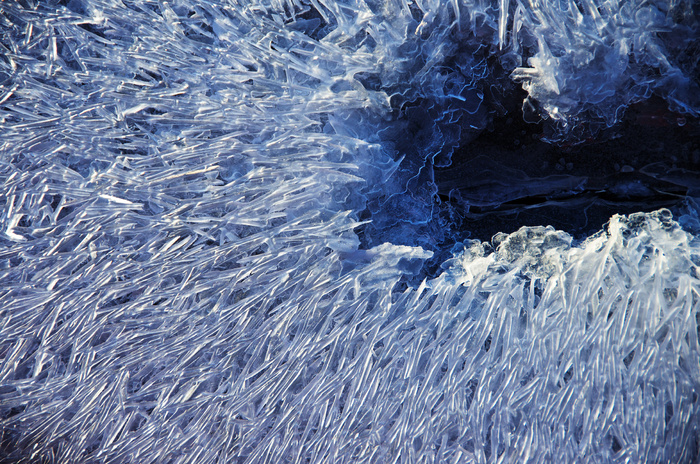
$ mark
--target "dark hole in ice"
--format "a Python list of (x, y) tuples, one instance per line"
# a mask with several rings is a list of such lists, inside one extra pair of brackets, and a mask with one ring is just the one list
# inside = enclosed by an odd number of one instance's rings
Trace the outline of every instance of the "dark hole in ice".
[(626, 368), (629, 368), (634, 358), (635, 354), (635, 350), (632, 350), (623, 360), (624, 363)]
[(492, 336), (493, 335), (489, 334), (484, 343), (484, 348), (485, 352), (488, 352), (490, 349), (492, 341)]
[(77, 25), (79, 27), (86, 31), (99, 37), (103, 39), (105, 39), (104, 29), (100, 27), (97, 25), (86, 22), (85, 23), (81, 23)]
[(567, 232), (576, 238), (582, 238), (596, 232), (615, 214), (628, 214), (678, 206), (689, 195), (696, 195), (700, 186), (700, 121), (671, 111), (661, 99), (653, 98), (628, 108), (622, 122), (613, 128), (599, 131), (597, 135), (575, 144), (552, 144), (541, 141), (543, 125), (524, 122), (520, 108), (521, 94), (508, 99), (505, 115), (495, 118), (488, 129), (456, 151), (449, 167), (435, 168), (435, 179), (442, 208), (457, 212), (463, 218), (461, 228), (467, 236), (487, 241), (498, 232), (511, 233), (523, 226), (550, 225)]
[(618, 437), (613, 436), (612, 439), (611, 448), (613, 452), (614, 453), (615, 453), (619, 452), (622, 448), (622, 446), (617, 438)]
[(665, 405), (665, 424), (667, 428), (669, 424), (669, 423), (672, 418), (674, 414), (674, 410), (672, 401), (667, 401)]

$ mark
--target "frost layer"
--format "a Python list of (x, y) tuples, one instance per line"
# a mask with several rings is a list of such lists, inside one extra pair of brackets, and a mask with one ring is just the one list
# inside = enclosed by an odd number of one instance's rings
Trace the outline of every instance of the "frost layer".
[[(0, 462), (116, 463), (331, 462), (539, 462), (692, 461), (698, 459), (698, 242), (663, 213), (613, 218), (607, 231), (574, 248), (565, 234), (544, 228), (524, 229), (489, 246), (473, 242), (446, 264), (444, 273), (413, 288), (404, 284), (433, 252), (401, 243), (432, 243), (430, 168), (449, 161), (450, 151), (464, 133), (483, 129), (490, 78), (488, 59), (512, 47), (499, 38), (499, 7), (486, 2), (355, 3), (151, 2), (5, 2), (1, 9), (0, 100)], [(366, 212), (375, 224), (374, 240), (359, 217)]]

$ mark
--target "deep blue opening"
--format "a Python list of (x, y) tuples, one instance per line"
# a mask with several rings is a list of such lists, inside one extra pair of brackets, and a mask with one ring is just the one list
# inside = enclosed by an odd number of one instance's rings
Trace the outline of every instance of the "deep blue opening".
[(472, 238), (488, 240), (498, 232), (510, 233), (523, 226), (550, 225), (569, 233), (575, 238), (582, 238), (598, 231), (612, 215), (652, 211), (664, 207), (672, 209), (682, 203), (688, 195), (695, 196), (700, 176), (700, 125), (698, 120), (670, 111), (661, 100), (653, 99), (630, 107), (619, 126), (599, 132), (596, 137), (573, 144), (552, 144), (541, 141), (543, 125), (527, 123), (512, 105), (504, 115), (494, 118), (489, 127), (474, 140), (456, 150), (450, 167), (435, 168), (435, 178), (442, 207), (455, 210), (462, 219), (462, 232)]
[[(491, 112), (484, 116), (485, 126), (481, 131), (469, 131), (452, 154), (450, 165), (442, 165), (409, 152), (403, 164), (407, 171), (406, 191), (372, 212), (370, 206), (360, 219), (372, 219), (373, 223), (360, 230), (360, 237), (368, 247), (389, 239), (395, 243), (422, 246), (435, 252), (415, 281), (441, 273), (441, 264), (452, 255), (455, 246), (469, 238), (489, 242), (498, 232), (511, 233), (525, 226), (550, 225), (569, 234), (576, 240), (582, 240), (602, 229), (614, 214), (629, 214), (667, 208), (675, 212), (682, 208), (688, 197), (697, 197), (700, 188), (700, 120), (670, 110), (664, 100), (654, 97), (628, 107), (620, 123), (610, 128), (582, 127), (578, 136), (567, 142), (547, 143), (548, 121), (527, 122), (522, 109), (525, 92), (513, 85), (500, 87), (502, 94), (485, 96), (485, 103)], [(433, 121), (411, 122), (413, 139), (407, 138), (406, 147), (413, 147), (423, 134), (432, 130)]]

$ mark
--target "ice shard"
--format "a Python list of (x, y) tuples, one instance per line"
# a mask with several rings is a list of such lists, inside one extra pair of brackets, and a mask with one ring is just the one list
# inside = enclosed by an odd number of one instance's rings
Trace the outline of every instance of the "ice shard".
[[(693, 1), (355, 0), (173, 0), (16, 0), (0, 5), (0, 463), (93, 463), (694, 462), (700, 458), (700, 224), (697, 204), (698, 126), (698, 14)], [(617, 128), (634, 121), (689, 140), (668, 160), (615, 167), (622, 177), (573, 172), (568, 159), (534, 173), (523, 167), (503, 168), (513, 156), (494, 148), (462, 158), (464, 150), (484, 148), (481, 137), (507, 118), (524, 118), (543, 127), (539, 142), (568, 150), (602, 134), (617, 141)], [(528, 212), (537, 198), (578, 212), (579, 198), (592, 194), (634, 199), (638, 206), (661, 194), (673, 208), (612, 215), (600, 229), (581, 237), (542, 223), (474, 239), (469, 229), (505, 211)]]

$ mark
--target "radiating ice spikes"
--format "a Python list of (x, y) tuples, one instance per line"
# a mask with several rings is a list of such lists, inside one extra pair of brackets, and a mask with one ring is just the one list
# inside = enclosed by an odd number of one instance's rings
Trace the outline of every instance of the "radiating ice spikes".
[[(698, 242), (665, 212), (613, 218), (606, 230), (580, 244), (552, 228), (527, 228), (486, 245), (473, 241), (446, 263), (440, 276), (407, 286), (433, 251), (403, 244), (405, 232), (429, 244), (432, 238), (423, 226), (434, 199), (423, 175), (430, 163), (446, 162), (457, 139), (485, 121), (483, 86), (491, 77), (487, 58), (516, 46), (526, 32), (554, 44), (565, 40), (537, 21), (529, 3), (508, 4), (521, 28), (500, 51), (496, 2), (297, 2), (229, 1), (217, 6), (197, 1), (29, 1), (1, 3), (0, 9), (0, 463), (17, 463), (500, 462), (692, 462), (698, 459)], [(593, 96), (573, 78), (560, 85), (560, 95)], [(437, 116), (424, 132), (410, 125), (423, 115)], [(371, 247), (366, 212), (378, 231)], [(382, 236), (381, 224), (402, 223)], [(647, 59), (660, 64), (660, 47)], [(695, 27), (686, 15), (681, 23), (688, 31)]]

